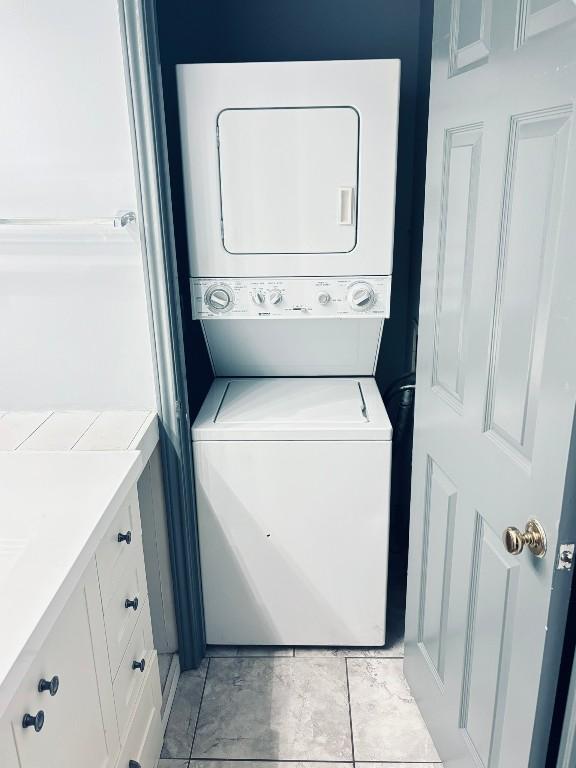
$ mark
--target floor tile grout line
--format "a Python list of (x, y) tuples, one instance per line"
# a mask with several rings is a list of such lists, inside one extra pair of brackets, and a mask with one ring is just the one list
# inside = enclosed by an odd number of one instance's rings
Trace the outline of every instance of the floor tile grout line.
[[(248, 763), (279, 764), (300, 764), (304, 763), (308, 764), (331, 765), (362, 765), (366, 764), (399, 766), (398, 760), (360, 760), (358, 761), (348, 760), (290, 759), (254, 758), (218, 758), (211, 757), (207, 758), (190, 758), (189, 763)], [(425, 765), (442, 766), (442, 762), (418, 761), (400, 761), (402, 765), (420, 766)], [(180, 760), (187, 760), (184, 758), (170, 758), (175, 761)]]
[(351, 752), (352, 762), (355, 766), (355, 758), (354, 737), (353, 733), (352, 712), (351, 706), (350, 685), (349, 677), (348, 660), (349, 659), (345, 658), (346, 685), (347, 689), (347, 694), (349, 714), (350, 731), (351, 745)]
[(194, 727), (194, 731), (191, 743), (190, 751), (188, 760), (189, 764), (192, 759), (192, 754), (198, 726), (205, 691), (209, 672), (210, 668), (211, 658), (208, 658), (208, 661), (203, 685)]
[(211, 656), (205, 658), (226, 660), (235, 659), (256, 659), (260, 660), (267, 659), (287, 659), (294, 658), (300, 660), (328, 660), (332, 659), (365, 660), (367, 659), (375, 661), (403, 661), (405, 657), (401, 656), (372, 657), (346, 656), (300, 656), (302, 655), (293, 656), (282, 655), (284, 656), (240, 656), (236, 657), (218, 656)]
[(294, 658), (300, 660), (336, 660), (340, 659), (349, 660), (369, 660), (377, 662), (384, 661), (403, 661), (405, 657), (401, 656), (335, 656), (331, 655), (321, 656), (302, 656), (304, 655), (290, 656), (284, 655), (280, 656), (207, 656), (204, 658), (211, 659), (229, 660), (238, 659), (265, 660), (273, 659), (278, 660)]
[[(231, 758), (233, 757), (223, 758), (209, 757), (207, 758), (191, 758), (191, 761), (197, 762), (222, 763), (248, 763), (279, 764), (300, 764), (341, 765), (351, 765), (353, 760), (319, 759), (301, 759), (297, 758), (289, 759), (267, 758)], [(381, 761), (372, 761), (375, 762), (383, 762)]]

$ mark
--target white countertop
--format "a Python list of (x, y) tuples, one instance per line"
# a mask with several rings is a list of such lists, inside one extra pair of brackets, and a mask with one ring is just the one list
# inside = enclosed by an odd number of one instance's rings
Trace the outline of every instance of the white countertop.
[[(23, 677), (88, 565), (108, 527), (132, 486), (138, 479), (158, 439), (156, 415), (140, 412), (137, 418), (133, 411), (123, 420), (119, 414), (94, 414), (90, 422), (94, 430), (91, 435), (84, 425), (81, 439), (61, 450), (33, 450), (34, 444), (61, 445), (63, 435), (77, 431), (82, 418), (75, 411), (63, 418), (49, 412), (41, 418), (36, 414), (3, 415), (0, 419), (0, 446), (3, 436), (12, 435), (12, 449), (0, 451), (0, 717), (13, 697)], [(48, 429), (49, 420), (56, 416), (58, 424)], [(38, 432), (44, 423), (46, 431), (42, 437)], [(110, 428), (129, 424), (129, 429)]]
[(0, 412), (0, 451), (50, 451), (121, 450), (139, 450), (143, 452), (143, 461), (147, 462), (158, 440), (158, 426), (156, 413), (148, 411), (75, 411), (19, 411)]

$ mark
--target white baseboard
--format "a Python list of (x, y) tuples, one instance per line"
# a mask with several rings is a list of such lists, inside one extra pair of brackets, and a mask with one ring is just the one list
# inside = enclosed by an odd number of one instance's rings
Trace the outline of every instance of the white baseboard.
[(162, 721), (162, 732), (165, 732), (168, 720), (174, 699), (178, 682), (180, 675), (180, 670), (179, 657), (176, 652), (172, 657), (167, 679), (163, 691), (163, 697), (161, 713)]

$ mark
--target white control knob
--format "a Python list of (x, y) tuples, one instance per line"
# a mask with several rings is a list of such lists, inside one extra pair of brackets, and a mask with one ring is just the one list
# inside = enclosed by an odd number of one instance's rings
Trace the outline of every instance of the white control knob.
[(279, 290), (274, 289), (270, 292), (268, 297), (270, 304), (275, 305), (277, 305), (281, 303), (282, 299), (282, 292)]
[(320, 304), (324, 306), (328, 305), (331, 301), (331, 297), (329, 293), (325, 291), (323, 291), (318, 294), (317, 299)]
[(265, 298), (265, 294), (261, 291), (256, 291), (252, 293), (252, 299), (253, 303), (257, 305), (261, 305), (264, 304)]
[(211, 287), (206, 291), (205, 298), (205, 302), (210, 309), (216, 313), (228, 312), (232, 307), (234, 303), (234, 296), (232, 291), (228, 286), (216, 285)]
[(369, 310), (374, 304), (376, 299), (374, 290), (370, 284), (365, 282), (358, 282), (350, 285), (348, 289), (348, 293), (347, 297), (350, 305), (354, 310), (359, 312)]

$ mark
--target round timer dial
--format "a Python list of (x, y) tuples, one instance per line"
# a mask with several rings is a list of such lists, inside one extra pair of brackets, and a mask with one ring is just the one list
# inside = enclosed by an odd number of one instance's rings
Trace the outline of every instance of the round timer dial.
[(362, 281), (351, 284), (348, 288), (347, 296), (348, 302), (352, 309), (359, 312), (363, 312), (369, 310), (374, 304), (376, 300), (375, 292), (372, 286), (369, 283)]
[(279, 289), (275, 289), (270, 292), (268, 298), (269, 302), (273, 305), (279, 305), (282, 301), (282, 293)]
[(234, 306), (234, 294), (231, 288), (225, 285), (213, 285), (205, 292), (205, 303), (213, 313), (221, 313), (228, 312)]

